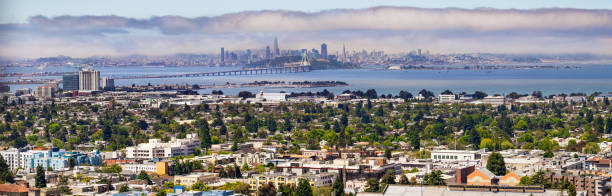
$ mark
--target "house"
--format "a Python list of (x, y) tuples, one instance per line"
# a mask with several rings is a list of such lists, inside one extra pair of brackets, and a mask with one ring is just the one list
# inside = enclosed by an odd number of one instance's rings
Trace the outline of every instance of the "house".
[(597, 157), (594, 157), (584, 162), (584, 166), (585, 170), (607, 170), (611, 169), (611, 160), (609, 159), (605, 159)]
[(498, 183), (499, 185), (516, 186), (520, 183), (520, 176), (514, 172), (513, 171), (509, 171), (507, 174), (500, 178)]
[(495, 174), (484, 168), (478, 168), (475, 170), (467, 176), (467, 184), (470, 185), (492, 185), (492, 180), (496, 178)]
[(0, 184), (0, 195), (7, 196), (28, 196), (29, 191), (30, 192), (34, 192), (36, 190), (32, 189), (32, 190), (24, 186), (17, 185), (13, 184)]
[[(507, 172), (504, 176), (497, 176), (487, 169), (485, 168), (476, 168), (467, 176), (466, 180), (468, 185), (490, 185), (513, 186), (517, 186), (520, 182), (520, 176), (516, 173), (512, 171)], [(457, 170), (458, 173), (461, 170)], [(465, 170), (468, 171), (470, 170)]]

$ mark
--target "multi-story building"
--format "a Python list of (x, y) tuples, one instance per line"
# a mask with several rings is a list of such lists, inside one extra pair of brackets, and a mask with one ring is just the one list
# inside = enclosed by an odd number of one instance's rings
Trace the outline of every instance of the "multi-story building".
[(248, 181), (250, 186), (250, 189), (254, 191), (258, 190), (259, 187), (265, 184), (271, 183), (275, 185), (278, 189), (279, 185), (283, 184), (288, 185), (293, 185), (297, 186), (300, 179), (305, 179), (309, 181), (311, 186), (321, 187), (324, 186), (330, 186), (334, 183), (338, 176), (338, 173), (331, 173), (326, 172), (322, 173), (312, 173), (300, 175), (292, 174), (281, 173), (263, 174), (258, 174), (251, 176)]
[(99, 91), (100, 89), (100, 72), (95, 70), (84, 70), (79, 72), (79, 90), (90, 91)]
[(321, 58), (327, 59), (328, 58), (327, 47), (327, 46), (324, 42), (321, 46)]
[(200, 182), (205, 184), (209, 184), (219, 182), (219, 178), (217, 173), (191, 173), (193, 174), (185, 175), (178, 175), (174, 176), (174, 182), (175, 184), (179, 184), (187, 186), (191, 186), (197, 182)]
[(36, 96), (39, 97), (47, 98), (51, 98), (53, 97), (55, 92), (55, 88), (52, 86), (48, 86), (44, 85), (46, 86), (37, 86), (36, 91)]
[(278, 40), (275, 36), (274, 43), (274, 55), (275, 57), (279, 57), (280, 55), (280, 50), (278, 44)]
[(575, 185), (577, 191), (586, 191), (588, 196), (593, 195), (593, 196), (600, 195), (610, 195), (610, 188), (608, 184), (612, 182), (610, 177), (596, 176), (578, 176), (556, 175), (551, 175), (547, 176), (550, 183), (561, 183), (566, 180), (571, 183)]
[(148, 143), (142, 143), (136, 146), (128, 147), (126, 149), (126, 157), (130, 159), (145, 159), (149, 160), (154, 158), (165, 159), (175, 157), (180, 155), (187, 156), (193, 154), (196, 148), (200, 147), (200, 141), (197, 134), (187, 134), (186, 138), (182, 139), (173, 138), (170, 142), (163, 142), (159, 139), (150, 139)]
[(453, 103), (455, 100), (456, 96), (453, 94), (440, 94), (438, 97), (438, 102), (441, 103)]
[(79, 90), (79, 74), (75, 73), (67, 73), (69, 74), (64, 74), (62, 80), (63, 85), (63, 89), (64, 91), (68, 91)]
[(481, 159), (481, 153), (478, 151), (456, 150), (436, 150), (431, 152), (431, 159), (435, 161), (449, 162), (454, 161), (477, 161)]
[(142, 171), (148, 172), (151, 173), (156, 173), (157, 169), (157, 165), (154, 163), (130, 163), (128, 164), (121, 164), (122, 171), (124, 171), (132, 173), (138, 173)]
[(114, 79), (106, 77), (102, 77), (101, 82), (101, 89), (106, 90), (113, 90), (115, 86), (114, 83)]
[(75, 151), (71, 152), (54, 148), (29, 150), (25, 149), (13, 149), (15, 148), (4, 151), (0, 151), (0, 155), (2, 155), (7, 162), (8, 165), (11, 170), (15, 170), (18, 168), (22, 168), (26, 171), (33, 172), (37, 166), (41, 166), (44, 168), (51, 168), (55, 170), (67, 168), (69, 167), (69, 159), (72, 157), (75, 161), (76, 165), (88, 164), (89, 165), (102, 165), (102, 158), (100, 154), (97, 150), (86, 153), (78, 152)]

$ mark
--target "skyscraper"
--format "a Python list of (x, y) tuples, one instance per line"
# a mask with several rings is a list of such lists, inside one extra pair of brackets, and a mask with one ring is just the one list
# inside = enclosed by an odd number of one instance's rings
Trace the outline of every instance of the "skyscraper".
[(62, 79), (63, 87), (64, 90), (67, 91), (79, 90), (79, 74), (77, 73), (67, 73), (69, 74), (64, 74)]
[(106, 77), (102, 77), (101, 82), (101, 88), (106, 91), (114, 90), (114, 79)]
[(100, 89), (100, 72), (95, 70), (84, 70), (79, 72), (79, 90), (92, 91), (99, 91)]
[(346, 58), (346, 53), (345, 46), (343, 43), (343, 49), (342, 62), (345, 62)]
[(265, 50), (266, 54), (265, 55), (266, 59), (271, 59), (271, 54), (270, 47), (268, 46), (266, 46), (266, 52)]
[(276, 57), (280, 56), (280, 51), (278, 45), (278, 41), (276, 37), (275, 36), (274, 43), (274, 56)]
[(251, 63), (251, 56), (252, 58), (251, 50), (249, 49), (246, 50), (247, 62), (250, 63)]
[(321, 57), (325, 59), (327, 59), (328, 55), (327, 57), (327, 46), (324, 42), (321, 46)]
[(224, 62), (225, 60), (225, 56), (224, 47), (221, 47), (221, 52), (220, 56), (221, 58), (221, 62)]

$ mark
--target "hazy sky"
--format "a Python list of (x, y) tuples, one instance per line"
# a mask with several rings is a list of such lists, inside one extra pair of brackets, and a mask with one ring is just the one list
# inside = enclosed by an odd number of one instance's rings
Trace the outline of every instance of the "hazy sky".
[(182, 52), (205, 53), (215, 53), (223, 46), (229, 49), (263, 48), (271, 43), (274, 37), (278, 37), (281, 48), (316, 48), (325, 41), (332, 52), (339, 49), (344, 42), (349, 49), (381, 49), (391, 52), (402, 52), (420, 48), (437, 53), (468, 52), (525, 53), (584, 53), (612, 54), (612, 0), (392, 0), (317, 0), (299, 1), (277, 0), (215, 0), (138, 1), (130, 0), (61, 0), (45, 1), (23, 0), (0, 0), (0, 56), (11, 57), (33, 57), (63, 55), (80, 57), (94, 55), (123, 55), (136, 54), (161, 55)]
[(69, 15), (117, 15), (136, 18), (147, 18), (152, 16), (173, 15), (188, 17), (213, 16), (229, 13), (254, 10), (288, 10), (310, 12), (341, 8), (352, 9), (360, 9), (378, 6), (402, 6), (426, 8), (445, 8), (449, 7), (468, 8), (488, 7), (502, 9), (507, 9), (511, 8), (520, 9), (549, 8), (555, 7), (566, 8), (595, 9), (612, 9), (612, 0), (606, 0), (169, 0), (50, 0), (0, 0), (0, 23), (17, 22), (26, 22), (29, 17), (36, 15), (52, 16)]

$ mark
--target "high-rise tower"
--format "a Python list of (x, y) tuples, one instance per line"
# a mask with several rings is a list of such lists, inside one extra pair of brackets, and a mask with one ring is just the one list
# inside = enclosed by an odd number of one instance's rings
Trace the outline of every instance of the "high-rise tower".
[(346, 56), (345, 44), (343, 44), (343, 49), (342, 62), (345, 62)]
[(63, 75), (62, 84), (63, 82), (63, 89), (64, 91), (68, 91), (79, 90), (79, 74), (77, 73), (68, 73)]
[(224, 47), (221, 47), (221, 51), (220, 55), (221, 59), (221, 62), (224, 62), (225, 60), (225, 56)]
[(100, 89), (100, 72), (95, 70), (84, 70), (79, 72), (79, 90), (99, 91)]
[(280, 56), (280, 51), (278, 45), (278, 41), (276, 37), (275, 36), (274, 43), (274, 56), (276, 57)]
[(325, 59), (326, 59), (328, 58), (327, 53), (327, 46), (324, 42), (321, 46), (321, 57)]

